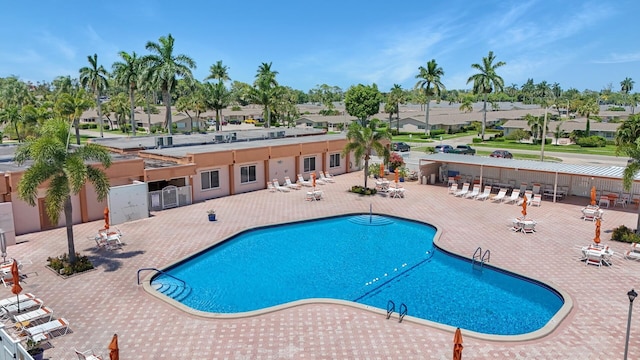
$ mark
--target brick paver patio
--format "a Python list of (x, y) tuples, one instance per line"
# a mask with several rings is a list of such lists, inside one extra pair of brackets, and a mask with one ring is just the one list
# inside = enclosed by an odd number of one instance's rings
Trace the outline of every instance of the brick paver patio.
[[(52, 348), (46, 350), (45, 357), (51, 359), (75, 359), (73, 348), (83, 349), (92, 348), (108, 358), (107, 346), (113, 334), (118, 333), (122, 359), (444, 359), (451, 358), (454, 333), (407, 321), (393, 321), (378, 313), (342, 305), (320, 304), (305, 305), (244, 319), (209, 319), (190, 315), (148, 294), (136, 282), (136, 270), (145, 267), (163, 267), (235, 233), (254, 226), (354, 212), (368, 212), (370, 204), (374, 212), (427, 221), (442, 229), (440, 247), (470, 257), (478, 246), (491, 250), (491, 264), (544, 281), (570, 294), (575, 306), (564, 321), (549, 336), (526, 342), (495, 342), (464, 336), (464, 359), (620, 359), (623, 353), (629, 301), (625, 293), (638, 285), (639, 263), (615, 257), (612, 267), (597, 268), (578, 261), (580, 245), (588, 245), (594, 236), (594, 223), (580, 220), (580, 208), (587, 204), (587, 198), (572, 198), (556, 204), (544, 201), (541, 207), (528, 207), (529, 216), (538, 221), (536, 234), (526, 235), (508, 231), (509, 219), (521, 214), (518, 206), (456, 198), (447, 194), (446, 187), (404, 183), (408, 195), (403, 200), (380, 196), (362, 197), (346, 192), (350, 186), (363, 183), (361, 172), (336, 177), (336, 183), (324, 185), (325, 199), (318, 202), (304, 201), (303, 191), (286, 193), (262, 191), (222, 198), (155, 213), (151, 218), (119, 225), (126, 243), (121, 251), (96, 250), (94, 242), (87, 239), (101, 227), (101, 221), (75, 226), (76, 250), (93, 258), (97, 270), (64, 280), (44, 267), (47, 257), (67, 252), (65, 228), (20, 236), (18, 245), (8, 247), (9, 256), (34, 262), (24, 268), (26, 272), (37, 271), (38, 275), (29, 277), (23, 291), (35, 294), (54, 310), (54, 316), (68, 318), (72, 331), (68, 334), (51, 340)], [(636, 209), (605, 209), (602, 240), (620, 255), (628, 246), (610, 240), (610, 230), (622, 224), (635, 228), (637, 219)], [(632, 320), (629, 358), (640, 358), (640, 316), (640, 312)], [(208, 222), (206, 210), (216, 208), (219, 222)], [(7, 287), (4, 296), (12, 295)]]

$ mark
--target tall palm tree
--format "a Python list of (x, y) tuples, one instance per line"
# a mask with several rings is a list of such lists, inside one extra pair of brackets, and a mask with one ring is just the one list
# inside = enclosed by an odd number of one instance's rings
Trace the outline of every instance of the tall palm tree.
[(9, 105), (0, 110), (0, 123), (5, 124), (13, 125), (16, 135), (18, 142), (21, 142), (21, 137), (18, 129), (18, 125), (23, 121), (23, 117), (20, 108), (16, 105)]
[(15, 157), (16, 163), (23, 164), (28, 160), (33, 160), (32, 164), (24, 173), (17, 186), (18, 196), (30, 205), (35, 207), (38, 196), (38, 189), (41, 184), (48, 184), (45, 197), (46, 212), (53, 224), (57, 223), (61, 212), (64, 212), (67, 233), (68, 253), (70, 263), (74, 264), (77, 260), (74, 242), (71, 194), (77, 195), (89, 180), (93, 185), (99, 201), (103, 200), (109, 192), (109, 180), (104, 171), (86, 163), (96, 162), (106, 169), (111, 165), (111, 158), (106, 148), (93, 144), (89, 144), (70, 150), (67, 144), (69, 135), (69, 125), (65, 120), (58, 118), (46, 122), (42, 128), (41, 136), (18, 147)]
[(585, 134), (587, 137), (590, 136), (590, 124), (589, 115), (599, 114), (599, 106), (596, 99), (586, 98), (577, 109), (577, 112), (582, 116), (586, 116), (586, 123)]
[(96, 98), (96, 106), (98, 114), (98, 119), (100, 131), (100, 137), (103, 137), (103, 129), (100, 97), (102, 92), (108, 88), (108, 83), (107, 78), (109, 75), (105, 68), (101, 65), (98, 65), (97, 54), (87, 57), (90, 66), (80, 68), (80, 82), (83, 87), (87, 87), (91, 89)]
[(628, 95), (631, 91), (633, 88), (634, 82), (631, 78), (627, 77), (622, 81), (620, 82), (621, 88), (621, 92), (624, 94), (625, 98), (625, 104), (627, 101)]
[(121, 62), (115, 62), (112, 66), (113, 74), (117, 83), (128, 88), (130, 107), (130, 119), (132, 131), (132, 135), (136, 136), (135, 107), (135, 91), (137, 87), (138, 80), (141, 74), (140, 61), (135, 51), (130, 54), (121, 50), (119, 54), (123, 61)]
[(219, 131), (221, 122), (220, 115), (221, 110), (227, 107), (231, 100), (231, 92), (226, 88), (225, 84), (221, 82), (218, 82), (213, 84), (209, 83), (204, 83), (204, 89), (207, 99), (207, 107), (215, 110), (216, 114), (216, 130)]
[[(623, 187), (625, 191), (630, 192), (635, 177), (640, 171), (640, 144), (637, 142), (640, 137), (640, 115), (632, 115), (620, 125), (615, 136), (616, 154), (623, 154), (636, 161), (629, 161), (623, 173)], [(640, 208), (637, 220), (636, 233), (640, 234)]]
[(343, 157), (349, 156), (352, 151), (354, 155), (356, 166), (360, 166), (362, 160), (364, 160), (364, 187), (367, 188), (367, 181), (369, 173), (369, 161), (373, 151), (380, 155), (384, 158), (385, 163), (388, 162), (390, 153), (388, 148), (382, 144), (381, 140), (387, 140), (391, 141), (392, 137), (388, 129), (378, 130), (379, 119), (372, 119), (367, 126), (362, 126), (359, 122), (355, 121), (350, 124), (347, 133), (347, 138), (349, 141), (342, 151)]
[(211, 107), (216, 110), (216, 131), (220, 131), (221, 127), (220, 115), (220, 111), (228, 106), (230, 100), (229, 93), (223, 83), (230, 80), (228, 72), (228, 67), (224, 65), (220, 59), (216, 64), (210, 66), (210, 74), (204, 79), (207, 80), (212, 79), (218, 81), (218, 85), (213, 87), (208, 87), (212, 94), (216, 96), (214, 99)]
[(504, 61), (500, 61), (494, 64), (495, 58), (493, 51), (489, 51), (488, 56), (482, 58), (482, 64), (475, 63), (471, 65), (472, 68), (480, 71), (467, 79), (467, 84), (473, 81), (473, 91), (474, 93), (483, 95), (483, 118), (481, 134), (481, 138), (484, 142), (484, 138), (486, 126), (486, 106), (488, 94), (490, 94), (495, 89), (496, 92), (503, 90), (504, 84), (504, 80), (496, 73), (496, 69), (507, 64)]
[(440, 96), (441, 91), (445, 91), (445, 87), (441, 81), (441, 77), (444, 76), (444, 72), (442, 68), (437, 65), (437, 64), (434, 58), (427, 63), (427, 67), (419, 66), (419, 73), (415, 78), (421, 79), (416, 83), (415, 88), (423, 90), (425, 97), (425, 134), (430, 135), (429, 116), (429, 107), (432, 95)]
[(406, 96), (404, 91), (400, 85), (394, 84), (388, 96), (388, 102), (392, 106), (388, 108), (394, 112), (390, 112), (389, 128), (391, 128), (391, 117), (395, 111), (396, 117), (396, 131), (399, 132), (399, 119), (400, 121), (399, 112), (399, 108), (400, 104), (404, 104), (406, 101)]
[(271, 106), (277, 95), (278, 84), (276, 80), (277, 71), (271, 70), (272, 63), (262, 63), (259, 67), (255, 77), (253, 89), (250, 96), (251, 96), (252, 100), (258, 104), (263, 105), (266, 127), (270, 127), (271, 110)]
[(167, 37), (160, 37), (158, 43), (148, 41), (145, 48), (153, 54), (143, 57), (143, 63), (147, 65), (147, 80), (151, 80), (159, 86), (162, 93), (163, 102), (166, 110), (165, 119), (165, 126), (168, 130), (170, 136), (172, 132), (171, 101), (171, 93), (175, 88), (177, 81), (177, 77), (181, 77), (191, 81), (193, 77), (191, 70), (196, 68), (196, 62), (185, 54), (174, 55), (174, 39), (170, 33)]

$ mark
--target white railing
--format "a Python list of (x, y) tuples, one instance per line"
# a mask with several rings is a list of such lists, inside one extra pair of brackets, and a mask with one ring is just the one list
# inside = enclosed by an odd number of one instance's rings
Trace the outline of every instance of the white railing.
[(170, 208), (183, 206), (192, 204), (191, 190), (191, 186), (175, 187), (177, 186), (167, 186), (161, 190), (149, 192), (149, 211), (158, 211)]
[(33, 357), (27, 353), (26, 349), (21, 345), (20, 341), (12, 338), (5, 330), (4, 324), (0, 324), (0, 360), (12, 360), (16, 359), (21, 360), (33, 360)]

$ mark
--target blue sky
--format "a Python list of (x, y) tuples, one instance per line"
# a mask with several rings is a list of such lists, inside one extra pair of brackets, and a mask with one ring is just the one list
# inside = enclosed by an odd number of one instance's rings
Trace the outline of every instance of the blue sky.
[(640, 25), (635, 17), (640, 13), (640, 2), (636, 0), (588, 1), (567, 0), (483, 1), (454, 0), (444, 1), (409, 0), (396, 2), (374, 0), (366, 1), (183, 1), (119, 0), (97, 1), (58, 0), (4, 2), (0, 14), (0, 77), (15, 75), (26, 81), (50, 81), (61, 74), (77, 77), (79, 68), (88, 65), (87, 56), (97, 53), (99, 62), (109, 70), (121, 50), (146, 55), (145, 44), (171, 33), (176, 40), (174, 53), (188, 55), (196, 61), (195, 77), (201, 81), (207, 76), (211, 65), (220, 59), (228, 67), (231, 79), (251, 83), (261, 62), (271, 62), (280, 84), (306, 91), (320, 84), (338, 86), (345, 90), (351, 85), (376, 83), (381, 91), (387, 91), (396, 83), (407, 89), (415, 86), (418, 67), (434, 58), (446, 74), (442, 80), (447, 89), (469, 89), (466, 81), (474, 72), (470, 65), (478, 62), (492, 49), (498, 60), (508, 64), (498, 70), (506, 85), (515, 84), (521, 86), (528, 78), (560, 84), (562, 88), (601, 90), (611, 85), (613, 90), (620, 91), (620, 83), (626, 76), (636, 80), (635, 93), (640, 87)]

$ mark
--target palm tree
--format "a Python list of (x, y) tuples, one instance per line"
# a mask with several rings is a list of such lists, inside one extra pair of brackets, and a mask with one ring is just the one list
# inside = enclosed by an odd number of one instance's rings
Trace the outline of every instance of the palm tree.
[(582, 116), (586, 116), (586, 123), (585, 134), (587, 137), (590, 136), (590, 123), (589, 116), (593, 114), (599, 114), (599, 107), (597, 104), (595, 99), (587, 98), (582, 103), (577, 109), (577, 112)]
[(218, 85), (214, 87), (209, 87), (209, 89), (216, 98), (212, 99), (213, 103), (211, 107), (216, 110), (216, 131), (220, 131), (221, 127), (220, 114), (221, 110), (227, 107), (230, 101), (230, 94), (224, 86), (223, 83), (230, 80), (228, 73), (228, 67), (224, 65), (221, 60), (220, 60), (210, 67), (210, 74), (204, 79), (207, 80), (212, 79), (218, 81)]
[(80, 82), (83, 87), (89, 87), (96, 97), (96, 106), (98, 114), (100, 133), (100, 137), (103, 137), (103, 129), (100, 97), (102, 91), (108, 89), (108, 83), (107, 78), (109, 74), (102, 65), (98, 65), (97, 54), (87, 57), (90, 67), (84, 67), (80, 69)]
[(250, 96), (256, 103), (264, 106), (264, 112), (266, 127), (270, 127), (270, 116), (271, 106), (277, 95), (278, 84), (276, 80), (277, 71), (271, 70), (272, 63), (262, 63), (259, 67), (255, 77), (254, 86)]
[(430, 135), (429, 118), (429, 108), (431, 97), (434, 95), (440, 96), (441, 91), (445, 91), (445, 88), (441, 81), (441, 77), (444, 76), (444, 72), (442, 68), (437, 65), (437, 64), (434, 58), (427, 63), (427, 68), (420, 66), (419, 69), (419, 73), (415, 78), (421, 79), (416, 83), (415, 88), (419, 88), (423, 90), (425, 97), (425, 134)]
[(116, 62), (112, 65), (112, 69), (116, 82), (120, 85), (128, 88), (130, 105), (130, 119), (132, 131), (132, 135), (136, 136), (135, 107), (135, 92), (138, 80), (141, 74), (140, 65), (140, 60), (134, 50), (131, 54), (121, 51), (119, 54), (123, 61), (121, 62)]
[(387, 140), (391, 141), (392, 137), (387, 128), (380, 130), (377, 129), (379, 120), (373, 118), (366, 126), (361, 126), (359, 122), (355, 121), (350, 124), (347, 133), (347, 138), (349, 141), (343, 150), (343, 157), (349, 156), (350, 153), (353, 152), (356, 166), (360, 166), (362, 160), (364, 159), (364, 187), (367, 187), (369, 161), (373, 151), (384, 158), (385, 163), (388, 162), (390, 153), (388, 148), (382, 144), (381, 140)]
[(22, 142), (18, 128), (18, 124), (23, 121), (23, 117), (21, 113), (20, 108), (16, 105), (10, 105), (1, 110), (0, 111), (0, 123), (13, 125), (16, 135), (18, 142)]
[(220, 111), (228, 106), (231, 100), (231, 93), (222, 82), (212, 84), (210, 83), (204, 83), (204, 89), (207, 99), (207, 107), (215, 110), (216, 114), (216, 130), (219, 131), (221, 122), (220, 115)]
[(57, 223), (61, 212), (64, 212), (67, 234), (69, 262), (73, 264), (77, 261), (74, 243), (71, 194), (77, 195), (88, 181), (92, 183), (95, 189), (98, 201), (102, 201), (107, 195), (109, 191), (109, 180), (104, 171), (86, 162), (96, 162), (106, 169), (111, 165), (111, 158), (106, 148), (93, 144), (87, 144), (72, 150), (68, 148), (69, 126), (65, 120), (58, 118), (46, 122), (42, 128), (41, 136), (29, 141), (18, 147), (15, 157), (16, 163), (23, 164), (28, 160), (33, 160), (32, 164), (24, 173), (17, 186), (18, 196), (30, 205), (35, 207), (40, 184), (48, 184), (45, 197), (46, 212), (52, 223)]
[(494, 64), (495, 56), (492, 51), (489, 51), (488, 56), (482, 58), (482, 64), (472, 64), (471, 67), (479, 71), (479, 73), (473, 75), (467, 80), (467, 84), (473, 81), (473, 91), (474, 93), (483, 95), (483, 118), (481, 136), (482, 142), (484, 138), (486, 126), (486, 110), (487, 96), (495, 89), (496, 92), (503, 90), (504, 82), (502, 78), (496, 73), (496, 69), (507, 64), (504, 61), (500, 61)]
[(171, 93), (175, 88), (177, 77), (182, 77), (190, 81), (194, 78), (190, 70), (196, 68), (196, 62), (186, 55), (181, 54), (177, 55), (173, 55), (174, 47), (174, 39), (170, 33), (167, 37), (161, 36), (158, 43), (148, 41), (145, 48), (153, 54), (143, 57), (143, 63), (147, 65), (147, 73), (146, 80), (151, 80), (159, 86), (162, 93), (163, 102), (166, 110), (165, 119), (165, 126), (168, 130), (170, 136), (172, 132), (171, 103)]
[(400, 121), (399, 112), (399, 108), (400, 104), (404, 104), (406, 101), (406, 96), (404, 91), (400, 85), (394, 84), (388, 96), (388, 100), (387, 100), (390, 105), (389, 110), (391, 110), (390, 114), (389, 123), (389, 128), (391, 128), (391, 117), (395, 111), (396, 117), (396, 130), (399, 134), (399, 119)]
[(78, 91), (74, 94), (62, 93), (58, 98), (54, 106), (54, 110), (60, 115), (70, 120), (70, 121), (75, 127), (76, 144), (80, 146), (79, 119), (82, 113), (91, 107), (91, 101), (83, 88)]
[[(640, 115), (631, 115), (628, 119), (621, 124), (618, 129), (615, 138), (616, 150), (616, 154), (624, 154), (635, 161), (629, 161), (623, 173), (623, 187), (627, 192), (631, 191), (633, 181), (636, 175), (640, 170), (640, 146), (637, 140), (640, 138)], [(640, 208), (639, 211), (636, 229), (636, 233), (640, 235)]]
[(622, 81), (620, 82), (621, 88), (621, 92), (624, 94), (625, 98), (625, 103), (626, 103), (628, 95), (631, 91), (633, 88), (634, 82), (631, 78), (627, 77)]

